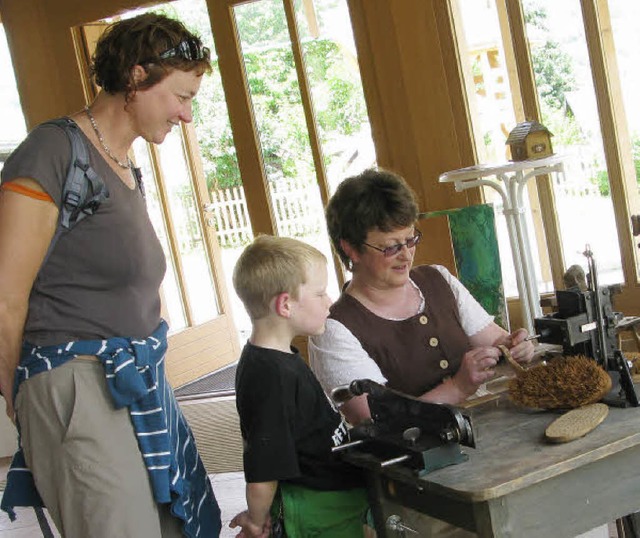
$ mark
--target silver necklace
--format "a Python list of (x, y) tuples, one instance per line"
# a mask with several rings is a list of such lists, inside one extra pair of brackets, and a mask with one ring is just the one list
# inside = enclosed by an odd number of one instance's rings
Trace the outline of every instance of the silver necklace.
[(88, 117), (90, 121), (92, 127), (103, 149), (108, 156), (116, 163), (122, 168), (126, 170), (130, 169), (132, 164), (130, 159), (127, 156), (127, 160), (125, 164), (117, 158), (106, 144), (102, 135), (98, 128), (96, 121), (92, 114), (89, 106), (87, 105), (84, 110)]

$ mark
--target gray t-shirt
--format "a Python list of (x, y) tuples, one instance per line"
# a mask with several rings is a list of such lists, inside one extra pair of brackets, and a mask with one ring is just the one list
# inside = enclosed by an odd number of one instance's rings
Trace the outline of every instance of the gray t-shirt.
[[(101, 205), (97, 212), (78, 223), (70, 232), (62, 234), (34, 283), (29, 300), (29, 308), (24, 333), (25, 340), (34, 345), (51, 345), (79, 339), (103, 339), (115, 336), (142, 337), (150, 335), (160, 322), (160, 287), (166, 267), (163, 251), (150, 221), (143, 196), (138, 189), (129, 189), (113, 171), (94, 146), (83, 134), (83, 138), (89, 149), (91, 165), (107, 186), (110, 196)], [(36, 127), (7, 160), (2, 171), (1, 182), (5, 183), (18, 178), (35, 179), (59, 206), (71, 156), (71, 146), (65, 132), (54, 124)]]

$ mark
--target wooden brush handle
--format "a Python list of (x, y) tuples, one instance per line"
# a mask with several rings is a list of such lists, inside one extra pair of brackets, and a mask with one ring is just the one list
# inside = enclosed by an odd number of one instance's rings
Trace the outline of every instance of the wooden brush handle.
[(512, 356), (509, 349), (503, 345), (498, 345), (498, 347), (507, 360), (517, 373), (525, 372), (525, 370)]

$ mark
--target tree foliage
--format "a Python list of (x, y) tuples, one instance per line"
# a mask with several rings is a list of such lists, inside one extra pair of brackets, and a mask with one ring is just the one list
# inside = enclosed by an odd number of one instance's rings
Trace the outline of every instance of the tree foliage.
[[(241, 44), (245, 71), (267, 176), (272, 181), (281, 177), (313, 177), (314, 167), (310, 148), (309, 137), (288, 29), (281, 5), (273, 2), (255, 2), (239, 5), (235, 10), (236, 22)], [(358, 76), (353, 71), (340, 44), (325, 38), (303, 41), (304, 60), (313, 96), (314, 108), (323, 146), (332, 139), (357, 133), (367, 121), (367, 113)], [(242, 185), (226, 103), (216, 60), (212, 80), (203, 82), (201, 89), (194, 102), (194, 116), (207, 184), (210, 189)], [(178, 17), (206, 40), (211, 40), (208, 15), (204, 3), (178, 2), (162, 8), (165, 13)], [(325, 155), (325, 164), (329, 164), (332, 155)]]
[(554, 109), (567, 108), (566, 93), (576, 89), (576, 84), (570, 57), (560, 49), (558, 42), (546, 41), (542, 46), (536, 47), (532, 63), (539, 94), (545, 104)]
[(547, 25), (548, 14), (544, 8), (533, 3), (525, 13), (525, 20), (530, 29), (541, 37), (543, 43), (537, 43), (535, 39), (532, 48), (532, 64), (537, 88), (543, 102), (549, 109), (565, 110), (568, 115), (570, 112), (567, 107), (566, 93), (576, 89), (577, 85), (573, 71), (571, 57), (561, 49), (560, 44), (551, 38)]
[[(594, 177), (590, 178), (591, 182), (597, 186), (599, 193), (603, 196), (610, 196), (610, 186), (608, 173), (606, 169), (602, 169), (597, 171)], [(637, 133), (633, 135), (632, 144), (632, 153), (634, 164), (635, 174), (639, 193), (640, 191), (640, 137)]]

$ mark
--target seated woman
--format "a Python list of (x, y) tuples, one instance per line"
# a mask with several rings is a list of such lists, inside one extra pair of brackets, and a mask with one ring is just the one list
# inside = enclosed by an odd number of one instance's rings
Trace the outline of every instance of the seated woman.
[[(423, 236), (415, 225), (418, 213), (415, 196), (405, 181), (389, 171), (368, 170), (359, 175), (346, 179), (331, 198), (326, 209), (327, 226), (333, 246), (353, 277), (345, 286), (339, 300), (332, 306), (325, 333), (310, 340), (309, 349), (311, 365), (326, 392), (357, 379), (367, 378), (426, 401), (456, 405), (475, 393), (480, 385), (493, 377), (500, 354), (497, 345), (506, 345), (516, 360), (524, 363), (533, 359), (534, 345), (526, 340), (527, 330), (520, 329), (511, 334), (501, 328), (447, 269), (438, 265), (412, 267), (416, 246)], [(365, 394), (343, 404), (341, 411), (352, 425), (371, 417)]]

